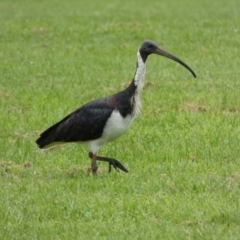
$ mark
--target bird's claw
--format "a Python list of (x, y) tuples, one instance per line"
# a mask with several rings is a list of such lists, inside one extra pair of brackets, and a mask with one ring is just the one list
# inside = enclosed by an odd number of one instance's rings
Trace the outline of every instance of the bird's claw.
[[(109, 164), (109, 174), (111, 171), (111, 166), (113, 166), (118, 172), (119, 170), (119, 169), (125, 172), (128, 172), (128, 170), (117, 160), (113, 158), (104, 157), (100, 156), (96, 156), (96, 160), (108, 162)], [(92, 160), (93, 154), (92, 152), (89, 152), (89, 156)], [(93, 167), (92, 168), (93, 170)]]
[(109, 174), (111, 171), (111, 164), (118, 172), (119, 170), (119, 169), (125, 172), (129, 172), (128, 171), (120, 162), (115, 159), (114, 160), (113, 158), (109, 160)]

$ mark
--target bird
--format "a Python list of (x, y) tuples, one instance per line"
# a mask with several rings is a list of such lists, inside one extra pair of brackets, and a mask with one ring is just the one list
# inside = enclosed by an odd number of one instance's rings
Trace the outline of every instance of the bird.
[(40, 149), (46, 149), (64, 143), (80, 143), (89, 147), (89, 151), (88, 156), (91, 160), (91, 171), (96, 176), (98, 168), (97, 161), (104, 161), (109, 163), (109, 172), (110, 174), (112, 165), (117, 171), (121, 170), (128, 173), (128, 171), (121, 162), (116, 159), (111, 157), (99, 156), (98, 153), (99, 148), (106, 143), (115, 140), (127, 132), (136, 116), (140, 113), (141, 105), (141, 93), (144, 85), (144, 81), (146, 66), (146, 61), (151, 54), (156, 54), (170, 59), (177, 62), (190, 71), (192, 75), (196, 78), (195, 72), (185, 63), (177, 57), (158, 46), (156, 43), (150, 40), (145, 40), (138, 49), (137, 54), (137, 60), (135, 72), (132, 80), (128, 86), (124, 90), (109, 96), (90, 101), (69, 114), (61, 120), (42, 132), (36, 142)]

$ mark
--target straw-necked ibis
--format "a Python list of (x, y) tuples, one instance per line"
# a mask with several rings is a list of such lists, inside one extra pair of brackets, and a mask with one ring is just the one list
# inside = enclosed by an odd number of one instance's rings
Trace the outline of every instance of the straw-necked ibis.
[(107, 142), (112, 141), (120, 137), (128, 130), (136, 115), (140, 112), (141, 100), (140, 98), (142, 89), (144, 84), (144, 80), (146, 61), (150, 54), (157, 54), (166, 57), (175, 61), (182, 65), (190, 71), (195, 78), (196, 76), (193, 70), (181, 60), (173, 55), (162, 49), (155, 43), (149, 40), (145, 40), (137, 51), (137, 61), (136, 70), (133, 79), (128, 87), (120, 92), (107, 97), (101, 98), (87, 103), (68, 115), (60, 121), (41, 133), (36, 142), (40, 148), (45, 149), (61, 143), (68, 143), (72, 142), (81, 143), (86, 145), (90, 148), (89, 156), (92, 160), (91, 165), (92, 172), (96, 175), (98, 167), (96, 161), (105, 161), (109, 163), (109, 173), (111, 170), (111, 164), (116, 169), (121, 169), (122, 171), (129, 172), (120, 162), (113, 158), (98, 156), (97, 154), (100, 147)]

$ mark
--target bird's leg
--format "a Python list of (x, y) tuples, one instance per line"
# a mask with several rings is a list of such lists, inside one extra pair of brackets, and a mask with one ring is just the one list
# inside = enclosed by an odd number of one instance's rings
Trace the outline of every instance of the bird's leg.
[[(112, 164), (114, 168), (118, 171), (118, 168), (125, 172), (128, 172), (128, 170), (117, 160), (113, 158), (111, 158), (100, 156), (95, 155), (96, 156), (96, 160), (108, 162), (109, 164), (109, 174), (111, 171), (111, 166)], [(93, 159), (93, 156), (94, 154), (90, 152), (89, 153), (89, 157)]]
[(92, 172), (93, 174), (97, 174), (97, 171), (98, 167), (96, 162), (97, 158), (97, 155), (92, 153), (91, 152), (91, 157), (89, 153), (89, 156), (92, 160), (91, 166)]

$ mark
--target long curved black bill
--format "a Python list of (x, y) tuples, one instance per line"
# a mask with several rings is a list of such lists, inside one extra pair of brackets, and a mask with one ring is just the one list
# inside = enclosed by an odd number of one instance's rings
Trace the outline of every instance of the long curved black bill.
[(175, 56), (160, 48), (157, 48), (154, 53), (165, 57), (173, 60), (177, 62), (189, 70), (196, 79), (196, 75), (194, 71), (185, 63), (181, 60)]

